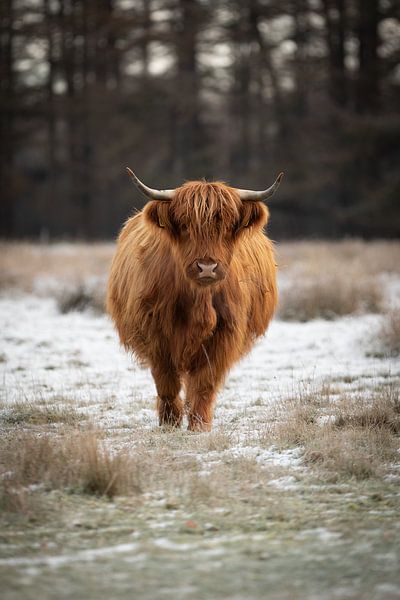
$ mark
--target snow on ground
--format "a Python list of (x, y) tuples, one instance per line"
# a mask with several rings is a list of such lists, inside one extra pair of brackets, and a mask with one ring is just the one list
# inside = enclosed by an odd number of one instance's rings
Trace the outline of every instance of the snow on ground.
[[(136, 423), (148, 429), (158, 425), (155, 410), (155, 389), (149, 370), (139, 368), (132, 358), (120, 348), (117, 335), (109, 318), (88, 312), (60, 314), (53, 299), (24, 295), (0, 297), (0, 327), (2, 344), (0, 369), (3, 385), (3, 400), (7, 402), (26, 400), (32, 402), (44, 400), (73, 403), (77, 409), (90, 413), (98, 424), (106, 428), (134, 427)], [(268, 332), (255, 347), (231, 372), (217, 402), (214, 429), (235, 429), (240, 442), (253, 427), (255, 419), (268, 418), (268, 408), (271, 404), (329, 380), (341, 389), (354, 390), (371, 388), (390, 376), (399, 376), (400, 368), (399, 361), (367, 356), (368, 346), (381, 317), (374, 315), (345, 317), (334, 321), (316, 320), (304, 323), (273, 321)]]

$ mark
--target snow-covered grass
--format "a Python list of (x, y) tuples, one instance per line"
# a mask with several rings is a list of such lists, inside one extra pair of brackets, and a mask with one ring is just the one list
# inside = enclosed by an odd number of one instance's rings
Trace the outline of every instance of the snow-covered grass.
[(304, 394), (300, 394), (278, 406), (276, 422), (271, 425), (269, 439), (284, 447), (288, 445), (300, 448), (302, 457), (307, 465), (320, 466), (325, 472), (325, 476), (331, 481), (341, 480), (345, 477), (360, 479), (385, 476), (388, 472), (388, 464), (398, 461), (400, 422), (400, 390), (389, 380), (388, 384), (378, 386), (368, 395), (363, 391), (351, 393), (336, 389), (330, 394), (330, 386)]
[[(29, 244), (2, 245), (0, 312), (0, 365), (2, 385), (0, 401), (0, 474), (4, 509), (1, 518), (4, 534), (0, 543), (0, 575), (8, 598), (30, 598), (36, 587), (44, 598), (79, 596), (97, 599), (106, 589), (108, 597), (167, 598), (263, 598), (267, 587), (276, 598), (364, 598), (374, 588), (374, 598), (387, 598), (400, 584), (393, 554), (398, 544), (399, 472), (398, 438), (400, 365), (397, 358), (387, 351), (371, 352), (371, 337), (377, 336), (386, 316), (369, 312), (366, 301), (336, 320), (315, 319), (313, 310), (305, 322), (276, 319), (251, 353), (232, 370), (218, 398), (213, 432), (199, 435), (182, 430), (159, 430), (155, 410), (155, 388), (149, 371), (142, 369), (120, 348), (110, 318), (86, 305), (62, 312), (60, 303), (80, 289), (101, 297), (113, 248), (111, 244), (34, 246)], [(339, 282), (342, 274), (378, 285), (383, 305), (397, 306), (400, 287), (399, 243), (288, 243), (278, 248), (282, 302), (297, 290), (299, 279), (323, 283), (325, 271), (334, 269)], [(367, 573), (362, 581), (350, 575), (367, 566)], [(209, 572), (217, 585), (209, 586)], [(351, 267), (338, 271), (346, 260)], [(291, 572), (294, 586), (285, 574)]]
[[(103, 429), (112, 441), (112, 447), (136, 447), (150, 436), (151, 444), (155, 444), (153, 432), (156, 426), (154, 385), (149, 372), (141, 369), (121, 350), (109, 317), (79, 305), (72, 311), (60, 310), (60, 295), (68, 283), (72, 291), (83, 284), (98, 293), (95, 281), (104, 283), (112, 249), (112, 244), (35, 246), (24, 244), (4, 245), (6, 279), (14, 282), (11, 288), (5, 288), (0, 299), (0, 311), (4, 342), (0, 365), (3, 372), (2, 424), (72, 423), (78, 418)], [(213, 452), (219, 455), (231, 447), (255, 448), (259, 439), (268, 439), (266, 432), (280, 405), (282, 414), (288, 414), (291, 400), (295, 397), (299, 414), (316, 406), (315, 398), (328, 394), (336, 400), (345, 393), (346, 398), (369, 401), (389, 383), (393, 386), (398, 382), (399, 371), (396, 359), (368, 352), (371, 333), (381, 327), (382, 317), (366, 313), (343, 317), (332, 322), (315, 318), (304, 323), (275, 320), (266, 335), (243, 361), (232, 370), (217, 403), (214, 432), (200, 443), (196, 437), (177, 435), (178, 448), (197, 456), (202, 461)], [(397, 283), (395, 268), (400, 269), (390, 258), (398, 252), (399, 244), (375, 242), (375, 253), (370, 252), (370, 245), (359, 242), (344, 242), (340, 244), (316, 243), (287, 244), (279, 247), (278, 254), (283, 271), (282, 297), (290, 297), (292, 289), (296, 290), (298, 275), (317, 276), (317, 266), (324, 260), (338, 268), (338, 263), (346, 258), (349, 269), (356, 269), (365, 276), (378, 278), (378, 269), (386, 264), (389, 271), (380, 273), (382, 295), (393, 293)], [(279, 452), (275, 451), (276, 465), (280, 464)]]
[(0, 422), (5, 425), (48, 425), (61, 423), (65, 425), (76, 425), (85, 415), (79, 414), (68, 406), (61, 406), (55, 398), (45, 402), (39, 401), (36, 398), (32, 400), (17, 400), (11, 403), (6, 402), (0, 405)]

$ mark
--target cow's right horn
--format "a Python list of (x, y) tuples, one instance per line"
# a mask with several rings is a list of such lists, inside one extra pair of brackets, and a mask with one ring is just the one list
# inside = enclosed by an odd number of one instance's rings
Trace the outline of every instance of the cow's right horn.
[(270, 187), (265, 190), (259, 191), (240, 189), (236, 189), (242, 201), (264, 201), (272, 196), (278, 188), (283, 177), (283, 171), (277, 177), (274, 183)]
[(145, 196), (150, 199), (164, 201), (171, 201), (175, 192), (175, 189), (159, 190), (153, 189), (147, 186), (139, 180), (129, 167), (126, 167), (127, 172), (132, 179), (135, 185), (140, 192)]

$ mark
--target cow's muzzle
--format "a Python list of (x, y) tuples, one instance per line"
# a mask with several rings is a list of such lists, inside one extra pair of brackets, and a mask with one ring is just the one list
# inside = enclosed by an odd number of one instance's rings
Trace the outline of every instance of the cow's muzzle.
[(218, 261), (211, 258), (198, 258), (187, 268), (187, 276), (201, 286), (205, 286), (214, 284), (224, 279), (225, 275), (224, 271)]

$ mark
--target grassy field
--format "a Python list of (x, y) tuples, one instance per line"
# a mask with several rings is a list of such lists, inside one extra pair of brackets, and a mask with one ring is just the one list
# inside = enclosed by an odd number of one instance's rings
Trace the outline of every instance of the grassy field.
[(161, 430), (156, 426), (154, 387), (149, 373), (138, 368), (118, 347), (117, 337), (103, 309), (103, 294), (113, 246), (109, 244), (57, 244), (53, 245), (3, 244), (1, 248), (0, 293), (2, 395), (0, 399), (0, 581), (3, 599), (110, 598), (170, 599), (324, 599), (389, 600), (400, 597), (399, 553), (400, 541), (400, 462), (399, 458), (400, 404), (399, 323), (400, 243), (346, 241), (341, 243), (303, 242), (278, 245), (281, 299), (278, 317), (256, 349), (232, 371), (218, 400), (214, 430), (208, 434), (195, 434), (182, 430)]

